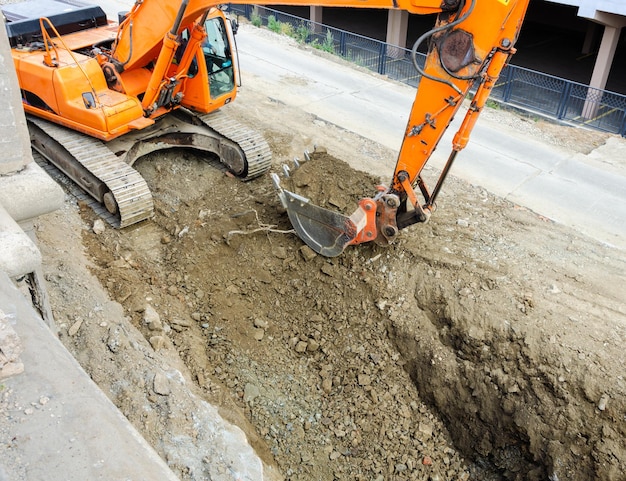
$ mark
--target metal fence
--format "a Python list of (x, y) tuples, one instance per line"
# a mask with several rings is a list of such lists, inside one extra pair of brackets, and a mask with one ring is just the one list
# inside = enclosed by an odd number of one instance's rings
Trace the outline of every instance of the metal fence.
[[(626, 95), (596, 89), (589, 86), (513, 65), (508, 65), (502, 71), (498, 82), (489, 99), (526, 111), (563, 122), (626, 136)], [(292, 36), (319, 49), (338, 55), (346, 60), (390, 78), (415, 87), (419, 84), (420, 75), (415, 69), (410, 58), (410, 51), (404, 48), (328, 26), (265, 7), (257, 7), (253, 5), (230, 5), (231, 12), (244, 16), (257, 26), (265, 26), (272, 30)], [(422, 67), (426, 57), (418, 52), (418, 61)]]

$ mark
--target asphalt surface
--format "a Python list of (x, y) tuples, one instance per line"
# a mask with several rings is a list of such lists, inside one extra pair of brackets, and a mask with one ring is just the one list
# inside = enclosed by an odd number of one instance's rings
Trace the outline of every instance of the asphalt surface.
[[(480, 118), (474, 130), (468, 147), (458, 155), (452, 173), (499, 196), (526, 207), (548, 218), (571, 227), (595, 239), (626, 250), (626, 168), (613, 167), (608, 172), (603, 164), (611, 165), (613, 159), (626, 159), (626, 139), (617, 138), (588, 156), (571, 152), (516, 131), (514, 126), (500, 125), (497, 120)], [(286, 45), (286, 41), (245, 24), (237, 36), (244, 88), (247, 75), (256, 75), (266, 83), (268, 96), (292, 106), (296, 106), (323, 119), (395, 150), (399, 150), (415, 94), (415, 89), (313, 54), (307, 50)], [(429, 164), (441, 168), (449, 154), (452, 137), (463, 117), (459, 114), (444, 136)], [(306, 82), (291, 82), (289, 88), (285, 88), (285, 78), (303, 78)], [(395, 165), (395, 159), (389, 159), (389, 170)]]

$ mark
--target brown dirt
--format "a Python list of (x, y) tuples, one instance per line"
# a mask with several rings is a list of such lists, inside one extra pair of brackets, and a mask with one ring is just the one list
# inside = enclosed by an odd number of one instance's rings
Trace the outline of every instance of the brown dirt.
[[(210, 438), (203, 433), (194, 402), (205, 400), (219, 407), (220, 414), (241, 428), (265, 463), (267, 478), (301, 480), (515, 479), (622, 479), (626, 468), (626, 387), (623, 375), (626, 316), (623, 291), (626, 260), (623, 252), (600, 244), (452, 177), (430, 222), (404, 230), (393, 246), (362, 245), (334, 259), (301, 256), (302, 242), (293, 234), (268, 177), (242, 184), (188, 152), (172, 151), (142, 159), (136, 166), (151, 186), (157, 209), (155, 220), (121, 231), (92, 232), (94, 213), (78, 209), (69, 197), (65, 209), (41, 219), (37, 228), (60, 337), (96, 382), (183, 479), (234, 479), (201, 454)], [(296, 188), (319, 203), (350, 210), (358, 198), (373, 193), (378, 179), (352, 168), (376, 166), (394, 156), (387, 149), (247, 90), (231, 108), (241, 121), (263, 130), (273, 149), (276, 166), (319, 141), (331, 155), (318, 154), (297, 173)], [(179, 370), (186, 383), (158, 395), (152, 380), (159, 369)], [(153, 307), (161, 321), (147, 324), (144, 317)], [(562, 128), (569, 143), (576, 131)], [(579, 147), (589, 145), (586, 132)]]

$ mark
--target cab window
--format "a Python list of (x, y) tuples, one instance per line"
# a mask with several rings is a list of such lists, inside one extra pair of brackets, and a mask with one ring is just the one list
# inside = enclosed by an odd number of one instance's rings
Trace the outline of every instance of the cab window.
[(232, 57), (225, 26), (222, 18), (219, 17), (210, 19), (205, 22), (205, 28), (207, 36), (202, 45), (202, 49), (206, 64), (209, 77), (210, 94), (213, 99), (224, 94), (229, 93), (234, 89), (234, 72), (233, 68)]

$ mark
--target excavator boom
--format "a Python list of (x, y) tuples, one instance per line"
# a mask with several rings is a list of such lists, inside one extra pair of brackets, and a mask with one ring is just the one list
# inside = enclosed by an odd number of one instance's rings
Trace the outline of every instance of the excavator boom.
[[(144, 0), (137, 1), (120, 26), (114, 53), (115, 58), (125, 64), (126, 68), (131, 69), (142, 66), (157, 56), (161, 49), (163, 39), (172, 29), (171, 19), (176, 18), (181, 10), (180, 25), (186, 26), (195, 21), (207, 11), (213, 8), (217, 8), (221, 3), (214, 0), (189, 0), (181, 2), (167, 1)], [(406, 10), (416, 14), (432, 14), (441, 12), (447, 3), (455, 4), (457, 0), (425, 0), (421, 1), (401, 0), (342, 0), (338, 1), (328, 0), (265, 0), (257, 3), (264, 5), (289, 5), (345, 7)], [(227, 3), (234, 4), (248, 4), (251, 2), (240, 0)]]

